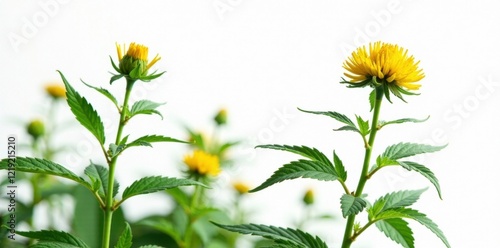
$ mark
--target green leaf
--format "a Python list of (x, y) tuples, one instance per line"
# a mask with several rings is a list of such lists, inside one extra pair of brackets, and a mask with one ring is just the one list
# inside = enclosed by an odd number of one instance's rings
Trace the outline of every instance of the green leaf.
[[(92, 188), (92, 186), (82, 178), (73, 173), (62, 166), (54, 162), (47, 160), (38, 158), (20, 157), (16, 157), (16, 171), (20, 171), (33, 173), (46, 174), (57, 176), (69, 179), (81, 184), (89, 188)], [(8, 159), (3, 159), (0, 163), (0, 169), (8, 170)]]
[(360, 197), (356, 197), (352, 195), (348, 194), (344, 194), (341, 198), (340, 200), (342, 212), (344, 218), (351, 215), (355, 215), (362, 211), (366, 205), (366, 201)]
[(313, 248), (327, 248), (326, 243), (322, 241), (319, 237), (314, 237), (311, 235), (300, 230), (296, 230), (288, 228), (284, 228), (272, 226), (260, 225), (254, 224), (232, 225), (224, 225), (213, 223), (219, 227), (225, 229), (229, 231), (252, 235), (259, 236), (272, 240), (279, 244), (283, 247), (290, 247)]
[(158, 176), (152, 176), (150, 177), (145, 177), (138, 180), (134, 182), (128, 187), (124, 191), (122, 195), (123, 201), (133, 196), (152, 193), (172, 188), (183, 186), (188, 186), (195, 185), (204, 187), (208, 187), (203, 184), (194, 180), (186, 179), (171, 178)]
[(82, 248), (79, 246), (74, 246), (74, 245), (57, 242), (49, 241), (41, 241), (37, 243), (28, 247), (33, 248)]
[(115, 106), (119, 109), (119, 105), (115, 97), (106, 89), (100, 87), (100, 88), (90, 85), (86, 83), (82, 80), (81, 80), (83, 84), (84, 84), (90, 88), (91, 88), (97, 91), (106, 97), (113, 102)]
[(71, 247), (86, 248), (90, 248), (83, 241), (76, 237), (68, 233), (60, 231), (48, 230), (43, 230), (41, 231), (31, 231), (33, 232), (16, 231), (16, 233), (22, 236), (29, 238), (36, 239), (46, 242), (59, 243), (60, 247)]
[(382, 155), (382, 157), (386, 157), (391, 159), (394, 160), (398, 159), (412, 156), (425, 153), (434, 152), (438, 151), (446, 147), (446, 145), (442, 146), (434, 146), (422, 144), (410, 143), (397, 143), (399, 144), (392, 145), (388, 147)]
[[(91, 161), (91, 163), (84, 171), (84, 173), (88, 176), (92, 183), (98, 182), (99, 187), (98, 188), (94, 188), (94, 190), (97, 190), (99, 195), (104, 198), (108, 193), (108, 184), (109, 172), (107, 168), (103, 166), (95, 164)], [(119, 185), (117, 181), (115, 179), (113, 189), (113, 198), (117, 193), (119, 189)]]
[(366, 121), (363, 120), (361, 116), (356, 115), (356, 119), (358, 124), (359, 130), (359, 131), (361, 134), (361, 135), (365, 136), (370, 133), (370, 129), (368, 120)]
[(285, 165), (273, 173), (273, 175), (258, 187), (249, 191), (250, 192), (256, 192), (268, 187), (274, 184), (287, 180), (299, 178), (308, 178), (315, 179), (323, 181), (333, 181), (338, 179), (339, 177), (333, 167), (318, 161), (302, 160), (293, 161)]
[(322, 115), (328, 116), (342, 123), (347, 124), (347, 126), (344, 126), (338, 129), (334, 129), (337, 131), (345, 130), (348, 131), (354, 131), (360, 133), (360, 132), (352, 120), (351, 120), (346, 116), (337, 112), (329, 111), (325, 112), (319, 111), (309, 111), (298, 108), (300, 111), (313, 114)]
[(387, 210), (411, 206), (413, 204), (418, 200), (420, 196), (427, 189), (422, 189), (418, 190), (408, 190), (400, 191), (389, 193), (375, 201), (372, 208), (368, 211), (371, 217), (375, 217), (379, 213)]
[(419, 164), (415, 162), (407, 161), (398, 161), (399, 165), (400, 165), (404, 168), (411, 171), (415, 171), (419, 173), (429, 180), (434, 186), (436, 189), (441, 200), (442, 196), (439, 182), (438, 180), (432, 171), (423, 165)]
[(137, 224), (147, 226), (164, 233), (167, 234), (173, 239), (177, 242), (181, 244), (182, 240), (181, 236), (176, 228), (173, 224), (173, 223), (163, 218), (151, 218), (149, 219), (142, 220), (137, 223)]
[(375, 223), (376, 227), (386, 235), (387, 237), (406, 248), (414, 248), (414, 239), (412, 230), (409, 228), (408, 223), (404, 220), (400, 218), (390, 219), (380, 220)]
[(110, 143), (109, 146), (109, 150), (111, 154), (111, 158), (115, 157), (121, 153), (126, 147), (127, 146), (123, 144), (117, 145), (113, 143)]
[(154, 245), (145, 245), (143, 246), (138, 247), (140, 248), (163, 248), (165, 247)]
[(130, 226), (126, 221), (125, 223), (125, 228), (123, 232), (120, 236), (115, 248), (130, 248), (132, 245), (132, 232)]
[(263, 148), (279, 150), (287, 151), (293, 153), (297, 154), (315, 161), (318, 161), (323, 163), (326, 165), (333, 166), (332, 162), (321, 152), (315, 148), (311, 148), (304, 146), (298, 146), (280, 145), (274, 144), (272, 145), (260, 145), (255, 147), (258, 148)]
[(376, 90), (372, 90), (369, 96), (370, 109), (370, 113), (374, 108), (376, 100)]
[(126, 75), (120, 74), (114, 75), (113, 73), (113, 75), (110, 79), (110, 84), (111, 84), (115, 81), (120, 79)]
[(147, 100), (140, 100), (136, 102), (135, 102), (131, 108), (130, 111), (130, 118), (138, 114), (148, 114), (146, 115), (156, 114), (160, 116), (163, 120), (163, 117), (160, 112), (155, 109), (160, 106), (166, 104), (164, 103), (157, 103)]
[(184, 141), (183, 141), (169, 137), (164, 136), (160, 135), (148, 135), (141, 137), (133, 141), (128, 144), (126, 144), (126, 148), (132, 147), (135, 146), (147, 146), (152, 147), (151, 143), (156, 142), (172, 142), (185, 143), (189, 143)]
[(379, 129), (387, 125), (394, 124), (400, 124), (409, 122), (412, 123), (418, 123), (427, 121), (430, 117), (429, 115), (427, 118), (423, 119), (405, 118), (389, 121), (380, 121), (379, 124)]
[(347, 178), (347, 171), (346, 171), (342, 161), (341, 160), (334, 151), (333, 153), (335, 170), (338, 176), (341, 180), (345, 182)]
[(66, 89), (67, 102), (76, 118), (81, 124), (95, 136), (102, 146), (105, 142), (105, 138), (104, 127), (100, 117), (94, 109), (90, 103), (88, 103), (86, 99), (79, 95), (75, 90), (68, 82), (62, 73), (63, 72), (58, 71), (65, 85)]
[(424, 214), (419, 212), (416, 210), (408, 208), (400, 208), (398, 209), (391, 209), (383, 212), (379, 214), (377, 218), (381, 219), (398, 218), (407, 218), (412, 219), (418, 222), (426, 227), (434, 233), (437, 237), (441, 239), (444, 244), (449, 248), (451, 247), (444, 234), (435, 223)]

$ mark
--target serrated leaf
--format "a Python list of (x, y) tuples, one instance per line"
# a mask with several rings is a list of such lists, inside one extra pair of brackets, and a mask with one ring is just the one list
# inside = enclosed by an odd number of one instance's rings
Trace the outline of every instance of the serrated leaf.
[[(94, 182), (99, 182), (99, 188), (93, 190), (97, 190), (99, 195), (104, 198), (108, 193), (108, 186), (109, 172), (107, 168), (103, 166), (95, 164), (92, 161), (89, 166), (85, 168), (84, 172), (94, 184)], [(119, 185), (115, 178), (114, 182), (113, 191), (113, 197), (115, 197), (119, 189)]]
[(142, 225), (150, 227), (169, 235), (172, 238), (177, 242), (182, 242), (182, 240), (181, 236), (176, 228), (177, 227), (174, 227), (173, 223), (163, 218), (152, 218), (150, 219), (142, 220), (137, 223), (138, 225)]
[(358, 124), (359, 130), (360, 133), (364, 136), (365, 136), (370, 133), (370, 131), (369, 122), (364, 120), (360, 116), (356, 115), (356, 119)]
[(232, 225), (224, 225), (213, 223), (219, 227), (225, 229), (229, 231), (258, 236), (273, 240), (280, 245), (291, 245), (285, 247), (292, 247), (315, 248), (327, 248), (326, 243), (322, 241), (318, 236), (314, 237), (311, 235), (300, 230), (296, 230), (288, 228), (284, 228), (272, 226), (260, 225), (254, 224)]
[(106, 97), (110, 100), (111, 100), (114, 105), (119, 109), (119, 107), (118, 103), (116, 99), (108, 90), (101, 87), (98, 88), (98, 87), (93, 86), (86, 83), (82, 80), (81, 81), (81, 82), (90, 88), (94, 89), (95, 90), (100, 93)]
[[(57, 176), (69, 179), (81, 184), (89, 188), (92, 188), (92, 186), (82, 178), (78, 176), (61, 165), (51, 161), (43, 159), (38, 158), (20, 157), (16, 157), (16, 171), (31, 172), (29, 173), (47, 174)], [(8, 159), (4, 159), (0, 161), (0, 169), (8, 170)]]
[(120, 236), (116, 245), (115, 248), (130, 248), (132, 245), (132, 232), (130, 226), (126, 221), (125, 224), (125, 228), (123, 232)]
[(332, 166), (325, 165), (323, 162), (306, 160), (300, 160), (296, 161), (293, 161), (283, 166), (274, 172), (272, 176), (259, 186), (253, 189), (248, 192), (256, 192), (268, 187), (274, 184), (287, 180), (299, 178), (307, 178), (316, 179), (322, 181), (333, 181), (339, 178)]
[(89, 102), (81, 96), (75, 90), (68, 82), (62, 73), (63, 72), (58, 71), (65, 85), (66, 89), (67, 102), (76, 118), (80, 123), (83, 126), (93, 134), (102, 146), (105, 142), (105, 138), (104, 127), (100, 117)]
[[(90, 248), (83, 241), (76, 237), (68, 233), (60, 231), (50, 230), (43, 230), (41, 231), (31, 231), (33, 232), (16, 231), (16, 233), (22, 236), (29, 238), (35, 239), (46, 242), (61, 243), (59, 244), (63, 245), (58, 247), (72, 247), (85, 248)], [(64, 246), (65, 245), (69, 246)]]
[(375, 105), (376, 99), (376, 90), (372, 90), (370, 94), (369, 95), (370, 111), (370, 113), (373, 109)]
[(391, 209), (383, 212), (379, 214), (377, 218), (381, 219), (400, 218), (407, 218), (412, 219), (418, 222), (426, 227), (430, 230), (449, 248), (451, 247), (444, 234), (435, 223), (424, 214), (419, 212), (416, 210), (408, 208), (401, 208), (397, 209)]
[(396, 124), (409, 123), (407, 122), (413, 123), (417, 123), (424, 122), (428, 120), (430, 116), (428, 116), (428, 117), (424, 119), (406, 118), (399, 119), (390, 121), (380, 121), (379, 124), (380, 128), (382, 128), (384, 126), (392, 124)]
[(111, 157), (112, 158), (120, 154), (126, 147), (127, 146), (123, 144), (117, 145), (113, 143), (110, 143), (109, 145), (109, 149)]
[(370, 217), (375, 217), (379, 213), (387, 210), (411, 206), (413, 204), (418, 200), (420, 196), (427, 189), (422, 189), (418, 190), (406, 190), (389, 193), (382, 197), (381, 197), (374, 202), (373, 208), (368, 211), (370, 213)]
[(345, 182), (347, 178), (347, 171), (346, 171), (342, 161), (341, 160), (334, 151), (333, 154), (334, 160), (333, 158), (335, 170), (338, 176), (341, 180)]
[(136, 195), (147, 194), (156, 192), (172, 188), (183, 186), (188, 186), (195, 185), (199, 186), (206, 187), (205, 185), (199, 182), (193, 180), (187, 179), (182, 179), (165, 177), (157, 176), (153, 176), (149, 177), (145, 177), (138, 180), (134, 182), (128, 187), (124, 191), (122, 195), (122, 201)]
[(270, 149), (281, 150), (297, 154), (309, 159), (321, 162), (327, 165), (333, 166), (332, 162), (321, 152), (315, 148), (311, 148), (306, 146), (297, 146), (281, 145), (273, 144), (271, 145), (260, 145), (255, 147), (258, 148), (265, 148)]
[(143, 246), (138, 247), (140, 248), (165, 248), (165, 247), (154, 245), (145, 245)]
[(422, 144), (410, 143), (397, 143), (399, 144), (392, 145), (386, 148), (386, 149), (382, 155), (382, 157), (386, 157), (395, 160), (420, 154), (434, 152), (438, 151), (446, 147), (446, 145), (442, 146), (434, 146)]
[(324, 112), (320, 111), (309, 111), (298, 108), (300, 111), (313, 114), (322, 115), (328, 116), (335, 119), (336, 120), (345, 124), (347, 124), (348, 125), (335, 130), (343, 130), (354, 131), (360, 133), (360, 132), (352, 120), (351, 120), (345, 115), (341, 114), (337, 112), (329, 111)]
[(189, 143), (184, 141), (183, 141), (169, 137), (164, 136), (160, 135), (148, 135), (141, 137), (133, 141), (128, 144), (126, 144), (126, 148), (132, 147), (135, 146), (147, 146), (151, 147), (153, 146), (149, 143), (158, 142), (172, 142), (185, 143)]
[(37, 243), (28, 247), (33, 248), (80, 248), (82, 247), (78, 246), (62, 243), (58, 242), (54, 242), (48, 241), (49, 242), (43, 241), (41, 241)]
[(115, 81), (120, 79), (126, 75), (120, 74), (114, 75), (113, 73), (113, 75), (110, 79), (110, 84), (111, 84)]
[(437, 191), (440, 198), (442, 200), (442, 196), (439, 182), (438, 180), (432, 171), (425, 166), (417, 163), (416, 162), (406, 161), (398, 161), (399, 165), (400, 165), (404, 168), (411, 171), (415, 171), (419, 173), (426, 178), (433, 184)]
[(146, 115), (156, 114), (160, 116), (163, 120), (163, 117), (160, 112), (155, 109), (160, 106), (166, 104), (164, 103), (158, 103), (148, 100), (139, 100), (133, 104), (130, 110), (130, 118), (138, 114), (148, 114)]
[(400, 218), (395, 218), (393, 219), (388, 219), (377, 221), (375, 224), (377, 228), (387, 236), (387, 237), (406, 248), (414, 248), (414, 239), (412, 230), (409, 228), (408, 223), (404, 220)]
[(351, 215), (355, 215), (362, 211), (366, 205), (366, 204), (365, 200), (359, 197), (356, 197), (352, 195), (348, 194), (344, 194), (340, 199), (342, 214), (344, 218)]
[(376, 162), (376, 166), (379, 167), (393, 165), (397, 165), (398, 163), (398, 161), (392, 159), (387, 157), (384, 157), (381, 155), (377, 157)]

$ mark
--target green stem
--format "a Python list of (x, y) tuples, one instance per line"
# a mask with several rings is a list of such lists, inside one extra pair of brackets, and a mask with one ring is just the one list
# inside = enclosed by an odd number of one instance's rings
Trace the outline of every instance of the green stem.
[[(114, 203), (113, 195), (114, 177), (116, 164), (118, 156), (114, 156), (111, 160), (109, 164), (108, 189), (105, 200), (103, 232), (102, 247), (105, 248), (109, 248), (110, 243), (111, 231), (112, 217), (114, 209), (113, 203)], [(121, 141), (121, 137), (123, 129), (126, 123), (127, 111), (128, 107), (128, 103), (131, 91), (135, 81), (127, 78), (127, 84), (125, 93), (124, 102), (120, 114), (120, 119), (117, 133), (116, 137), (115, 144), (117, 144)], [(105, 154), (106, 158), (109, 155)]]
[(191, 248), (192, 247), (193, 235), (193, 230), (194, 232), (192, 225), (196, 220), (197, 219), (193, 217), (193, 211), (196, 211), (200, 202), (201, 196), (202, 198), (203, 188), (200, 186), (195, 186), (195, 190), (192, 196), (188, 215), (189, 217), (189, 222), (187, 227), (186, 230), (184, 238), (184, 245), (183, 247), (187, 248)]
[[(361, 172), (357, 188), (354, 194), (355, 197), (358, 197), (362, 195), (364, 187), (368, 178), (368, 172), (372, 150), (375, 138), (377, 132), (378, 120), (380, 109), (383, 97), (383, 86), (379, 86), (375, 88), (376, 94), (376, 99), (374, 108), (370, 134), (368, 144), (365, 148), (365, 154), (362, 171)], [(354, 224), (356, 215), (350, 215), (347, 220), (345, 231), (343, 239), (342, 248), (349, 248), (354, 240), (355, 237), (352, 234)]]

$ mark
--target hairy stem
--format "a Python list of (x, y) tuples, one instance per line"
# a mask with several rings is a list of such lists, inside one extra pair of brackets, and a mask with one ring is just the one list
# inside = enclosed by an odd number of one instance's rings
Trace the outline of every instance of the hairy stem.
[[(374, 108), (370, 134), (368, 144), (365, 148), (365, 155), (362, 169), (356, 190), (354, 193), (354, 197), (359, 197), (362, 193), (367, 180), (368, 180), (368, 172), (372, 150), (376, 134), (378, 130), (377, 128), (380, 109), (383, 97), (383, 90), (382, 86), (375, 87), (376, 95), (376, 99)], [(358, 236), (352, 236), (352, 233), (356, 215), (350, 215), (347, 220), (345, 231), (343, 239), (342, 248), (349, 248), (354, 240)]]
[[(114, 211), (113, 202), (114, 200), (113, 195), (114, 177), (116, 164), (118, 155), (112, 158), (109, 164), (108, 187), (108, 191), (106, 195), (104, 213), (104, 217), (102, 247), (105, 248), (109, 248), (110, 242), (111, 231), (112, 217)], [(120, 113), (120, 117), (118, 129), (116, 137), (115, 144), (118, 144), (121, 140), (122, 132), (126, 122), (126, 119), (129, 99), (132, 88), (135, 81), (127, 78), (127, 84), (125, 93), (124, 102)], [(106, 158), (109, 155), (105, 154)]]

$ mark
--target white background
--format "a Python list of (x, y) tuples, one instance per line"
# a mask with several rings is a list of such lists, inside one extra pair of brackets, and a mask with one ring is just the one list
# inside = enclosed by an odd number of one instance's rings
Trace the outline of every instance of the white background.
[[(338, 83), (343, 72), (342, 63), (354, 47), (378, 40), (400, 44), (419, 60), (426, 76), (422, 81), (421, 95), (407, 98), (407, 104), (395, 99), (393, 104), (384, 101), (380, 118), (387, 120), (406, 117), (431, 118), (425, 123), (389, 127), (379, 132), (375, 146), (375, 156), (388, 145), (402, 141), (450, 144), (444, 151), (418, 158), (439, 177), (443, 193), (442, 202), (430, 183), (419, 175), (392, 168), (383, 170), (367, 183), (366, 191), (373, 200), (389, 191), (430, 187), (415, 206), (436, 222), (445, 233), (453, 247), (498, 247), (498, 177), (500, 171), (496, 156), (500, 143), (498, 128), (499, 117), (500, 49), (498, 1), (273, 1), (219, 0), (197, 1), (71, 1), (41, 0), (36, 1), (0, 1), (0, 8), (0, 107), (0, 138), (14, 133), (20, 141), (29, 139), (20, 124), (38, 116), (48, 107), (42, 85), (60, 80), (55, 70), (61, 70), (76, 89), (92, 102), (102, 117), (113, 141), (117, 116), (112, 107), (102, 96), (81, 84), (79, 79), (122, 95), (124, 81), (108, 84), (111, 69), (108, 56), (116, 58), (115, 43), (139, 42), (150, 47), (150, 57), (160, 53), (162, 58), (154, 67), (167, 74), (150, 84), (137, 86), (132, 100), (146, 98), (167, 104), (159, 108), (166, 119), (145, 115), (132, 121), (125, 131), (137, 136), (151, 132), (185, 139), (182, 126), (186, 124), (210, 133), (212, 116), (221, 106), (228, 109), (231, 125), (222, 133), (225, 137), (246, 140), (233, 154), (238, 161), (238, 168), (223, 173), (215, 190), (222, 190), (231, 180), (244, 179), (256, 187), (281, 165), (297, 157), (282, 152), (252, 149), (253, 145), (271, 143), (315, 146), (329, 155), (334, 148), (349, 170), (348, 186), (353, 190), (358, 177), (364, 147), (355, 133), (331, 131), (340, 125), (329, 118), (301, 113), (296, 108), (337, 111), (353, 117), (355, 113), (368, 118), (368, 89), (349, 89)], [(339, 184), (300, 179), (285, 182), (249, 196), (244, 205), (255, 212), (252, 222), (289, 227), (301, 214), (301, 196), (309, 186), (316, 190), (318, 212), (335, 214), (336, 222), (309, 226), (307, 230), (322, 237), (332, 247), (340, 247), (344, 224), (338, 203), (342, 192)], [(152, 148), (139, 148), (125, 155), (120, 161), (117, 177), (124, 186), (141, 176), (156, 175), (180, 176), (183, 148), (177, 144), (160, 144)], [(76, 153), (59, 157), (58, 161), (77, 173), (81, 173), (89, 159), (102, 162), (96, 142), (75, 123), (59, 140), (76, 148)], [(162, 213), (168, 212), (168, 199), (157, 195), (140, 197), (125, 204), (127, 215), (134, 220), (152, 211)], [(399, 247), (373, 227), (358, 239), (353, 247)], [(444, 247), (438, 238), (416, 222), (412, 222), (417, 247)], [(73, 120), (70, 112), (61, 104), (59, 121)], [(221, 201), (227, 200), (227, 194), (220, 193)]]

